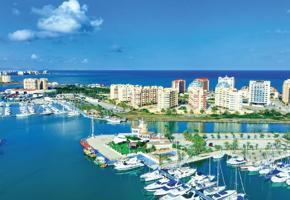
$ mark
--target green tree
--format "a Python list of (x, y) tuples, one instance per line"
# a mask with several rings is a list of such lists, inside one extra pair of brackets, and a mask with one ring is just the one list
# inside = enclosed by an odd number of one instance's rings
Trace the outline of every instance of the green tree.
[(206, 147), (206, 142), (204, 138), (197, 133), (195, 133), (192, 138), (191, 140), (192, 144), (189, 146), (188, 151), (189, 156), (199, 155), (200, 154), (204, 152), (206, 152), (207, 148)]

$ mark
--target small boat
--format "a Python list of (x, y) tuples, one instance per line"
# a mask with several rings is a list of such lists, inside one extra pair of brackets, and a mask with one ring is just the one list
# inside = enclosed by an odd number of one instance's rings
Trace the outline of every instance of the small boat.
[(96, 157), (97, 158), (93, 161), (102, 168), (106, 168), (108, 165), (104, 157), (100, 156)]
[(84, 154), (89, 157), (92, 158), (96, 158), (96, 154), (91, 150), (87, 149), (83, 149)]
[(109, 117), (105, 118), (108, 123), (115, 124), (119, 124), (123, 121), (121, 119), (114, 117)]
[(92, 147), (88, 144), (88, 143), (86, 139), (82, 139), (80, 140), (80, 144), (83, 148), (88, 149)]
[(234, 190), (225, 190), (220, 192), (219, 192), (213, 195), (212, 198), (214, 200), (229, 199), (230, 199), (230, 197), (234, 196), (237, 192)]

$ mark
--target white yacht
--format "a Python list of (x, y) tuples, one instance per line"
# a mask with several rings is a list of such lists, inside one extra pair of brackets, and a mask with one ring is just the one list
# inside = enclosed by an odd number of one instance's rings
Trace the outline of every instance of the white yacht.
[(173, 182), (170, 182), (166, 184), (166, 185), (159, 189), (154, 192), (155, 197), (156, 196), (160, 196), (158, 197), (166, 195), (172, 191), (170, 190), (172, 190), (178, 187), (182, 186), (182, 183), (177, 181)]
[(275, 183), (281, 183), (286, 182), (289, 178), (289, 174), (285, 172), (281, 172), (277, 174), (272, 176), (271, 179), (272, 182)]
[(170, 180), (167, 178), (163, 178), (159, 180), (144, 187), (145, 190), (150, 191), (154, 191), (160, 188), (161, 188), (167, 184), (167, 183), (172, 182), (174, 181), (175, 182), (177, 181), (171, 180)]
[(168, 173), (172, 175), (176, 178), (179, 179), (187, 177), (193, 175), (196, 171), (196, 169), (188, 167), (179, 167), (181, 168), (177, 168), (168, 170)]
[(149, 172), (140, 176), (140, 178), (144, 179), (145, 182), (153, 181), (163, 178), (163, 176), (164, 175), (160, 174), (159, 170), (155, 170), (151, 172)]
[(229, 161), (228, 159), (226, 163), (230, 165), (240, 165), (246, 163), (246, 160), (244, 158), (240, 157), (232, 157), (234, 158), (230, 158)]
[(142, 167), (145, 165), (139, 160), (135, 157), (132, 158), (128, 158), (130, 159), (120, 161), (114, 164), (115, 167), (114, 168), (119, 171), (124, 171), (131, 170)]
[(166, 195), (160, 198), (160, 200), (171, 200), (179, 196), (184, 194), (190, 190), (191, 189), (190, 187), (185, 185), (182, 185), (178, 187), (169, 191)]

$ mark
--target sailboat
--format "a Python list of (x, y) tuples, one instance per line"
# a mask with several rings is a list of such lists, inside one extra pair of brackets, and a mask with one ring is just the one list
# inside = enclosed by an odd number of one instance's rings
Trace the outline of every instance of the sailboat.
[[(203, 195), (210, 196), (216, 194), (224, 190), (225, 190), (226, 186), (225, 187), (224, 177), (222, 176), (224, 184), (224, 186), (219, 186), (219, 179), (220, 169), (221, 171), (220, 166), (220, 161), (218, 161), (217, 166), (217, 178), (215, 186), (205, 189), (203, 193), (205, 194)], [(209, 158), (209, 176), (211, 176), (211, 158)]]
[[(235, 172), (235, 189), (236, 193), (231, 197), (231, 200), (244, 200), (246, 195), (242, 180), (240, 172), (238, 169), (240, 168), (236, 167)], [(243, 193), (237, 193), (238, 191), (238, 176), (239, 174), (239, 178), (241, 182), (242, 190), (243, 188)]]

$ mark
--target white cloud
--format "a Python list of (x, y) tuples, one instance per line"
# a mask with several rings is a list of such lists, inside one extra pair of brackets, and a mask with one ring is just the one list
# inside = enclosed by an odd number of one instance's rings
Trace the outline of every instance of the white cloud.
[(38, 60), (39, 56), (38, 58), (38, 54), (37, 56), (34, 52), (31, 56), (31, 59), (34, 60)]
[(25, 41), (33, 39), (35, 37), (35, 33), (32, 31), (28, 29), (21, 29), (23, 30), (18, 30), (12, 33), (8, 33), (10, 34), (8, 36), (10, 40), (15, 41)]
[(86, 58), (85, 57), (82, 61), (83, 64), (87, 64), (88, 63), (88, 59)]
[(90, 21), (90, 25), (95, 28), (97, 28), (101, 26), (103, 24), (104, 20), (101, 18), (98, 19)]
[[(87, 15), (88, 7), (86, 4), (82, 5), (76, 0), (67, 0), (57, 7), (53, 7), (52, 5), (46, 5), (40, 9), (36, 8), (32, 8), (32, 13), (36, 14), (40, 16), (37, 23), (38, 31), (30, 31), (34, 32), (34, 36), (28, 39), (35, 38), (40, 38), (55, 37), (64, 35), (69, 34), (92, 31), (98, 29), (102, 25), (104, 20), (101, 18), (95, 19), (97, 18), (93, 19)], [(22, 40), (16, 40), (19, 41), (24, 41)]]
[(12, 14), (16, 16), (19, 16), (20, 15), (20, 11), (16, 8), (13, 8), (12, 10)]

